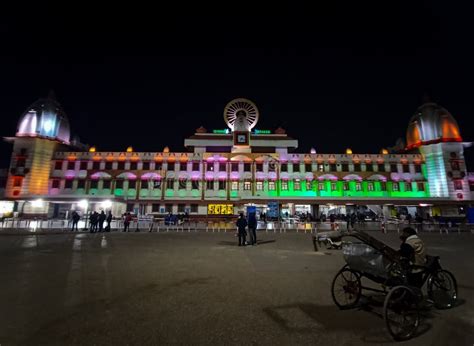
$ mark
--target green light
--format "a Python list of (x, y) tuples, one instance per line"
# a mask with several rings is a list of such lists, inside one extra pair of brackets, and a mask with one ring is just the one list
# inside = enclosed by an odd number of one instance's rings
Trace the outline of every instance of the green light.
[(213, 132), (215, 134), (227, 134), (229, 133), (229, 129), (214, 129)]
[(254, 134), (271, 134), (271, 131), (269, 130), (263, 130), (255, 129), (254, 132)]

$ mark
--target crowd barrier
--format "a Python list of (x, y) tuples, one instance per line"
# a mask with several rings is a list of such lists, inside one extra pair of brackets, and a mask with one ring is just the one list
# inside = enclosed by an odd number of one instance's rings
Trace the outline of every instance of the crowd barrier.
[[(337, 221), (333, 223), (328, 221), (324, 222), (271, 221), (265, 222), (259, 220), (257, 230), (261, 232), (276, 232), (283, 233), (287, 232), (306, 233), (311, 233), (334, 230), (345, 231), (353, 229), (368, 231), (396, 232), (400, 233), (402, 229), (408, 226), (415, 228), (419, 232), (458, 233), (466, 232), (474, 233), (474, 224), (464, 223), (458, 224), (429, 222), (417, 223), (409, 223), (405, 221), (372, 221), (356, 222), (352, 228), (350, 224), (348, 229), (346, 221)], [(166, 223), (162, 220), (135, 220), (130, 223), (129, 231), (170, 232), (193, 232), (197, 231), (214, 232), (236, 232), (235, 221), (224, 221), (194, 220), (170, 224)], [(72, 229), (72, 224), (70, 220), (61, 220), (57, 219), (45, 220), (19, 219), (4, 219), (0, 221), (0, 230), (27, 230), (32, 232), (44, 230), (66, 231)], [(123, 231), (124, 225), (122, 220), (112, 220), (111, 227), (112, 231)], [(78, 224), (79, 231), (87, 231), (89, 227), (89, 223), (81, 219)]]

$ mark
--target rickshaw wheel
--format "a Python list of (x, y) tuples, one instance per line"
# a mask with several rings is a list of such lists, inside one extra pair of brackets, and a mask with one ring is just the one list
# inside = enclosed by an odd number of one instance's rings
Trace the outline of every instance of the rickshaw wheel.
[(428, 297), (434, 302), (434, 306), (439, 309), (447, 309), (453, 307), (457, 299), (457, 285), (456, 280), (453, 274), (446, 270), (440, 270), (435, 273), (429, 277), (427, 285), (427, 289)]
[(336, 275), (332, 281), (331, 290), (333, 300), (336, 305), (341, 309), (347, 309), (355, 306), (358, 302), (361, 296), (361, 292), (362, 290), (361, 285), (360, 274), (357, 272), (348, 268), (349, 267), (343, 267)]
[(396, 286), (390, 290), (385, 299), (383, 313), (387, 328), (394, 340), (399, 341), (408, 340), (415, 334), (420, 322), (419, 308), (418, 303), (419, 299), (412, 289), (406, 286)]

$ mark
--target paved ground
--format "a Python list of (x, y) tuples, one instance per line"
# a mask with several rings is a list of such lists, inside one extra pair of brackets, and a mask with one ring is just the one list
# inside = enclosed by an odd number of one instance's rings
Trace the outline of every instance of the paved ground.
[[(285, 234), (259, 233), (261, 241), (257, 247), (237, 247), (233, 233), (195, 233), (150, 233), (74, 234), (34, 236), (0, 235), (0, 275), (2, 287), (0, 291), (0, 344), (114, 345), (173, 344), (259, 344), (374, 345), (391, 343), (381, 318), (373, 313), (358, 310), (340, 311), (333, 304), (330, 295), (330, 284), (334, 275), (344, 262), (339, 251), (313, 252), (310, 235), (290, 233)], [(424, 238), (432, 254), (442, 255), (442, 264), (457, 275), (460, 291), (460, 306), (452, 310), (436, 311), (426, 318), (421, 329), (423, 333), (406, 345), (472, 345), (474, 341), (474, 234), (425, 234)], [(397, 244), (396, 235), (380, 235), (385, 241)]]

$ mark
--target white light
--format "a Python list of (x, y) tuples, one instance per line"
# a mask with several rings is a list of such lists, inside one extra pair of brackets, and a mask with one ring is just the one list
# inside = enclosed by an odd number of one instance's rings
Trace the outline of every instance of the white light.
[(7, 214), (13, 212), (14, 204), (13, 202), (5, 201), (0, 201), (0, 216), (2, 216), (5, 214)]
[(49, 120), (46, 120), (43, 124), (43, 129), (48, 133), (52, 130), (54, 125), (53, 121)]
[(44, 201), (42, 199), (38, 199), (31, 202), (31, 203), (34, 208), (42, 208), (44, 204)]
[(112, 206), (112, 202), (110, 200), (106, 200), (102, 202), (102, 207), (105, 209), (110, 209)]
[(87, 209), (88, 205), (88, 201), (86, 200), (82, 200), (78, 202), (79, 207), (80, 207), (84, 209)]

